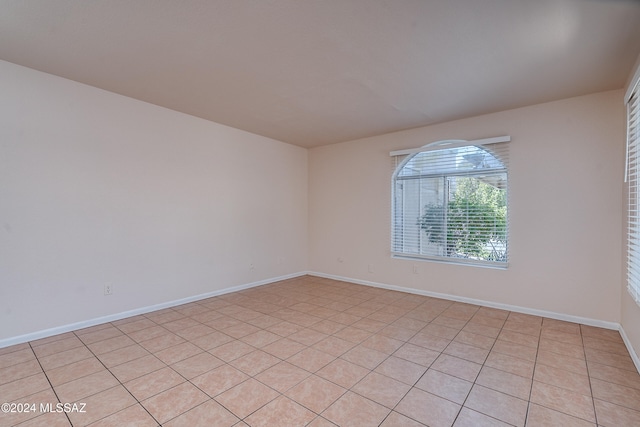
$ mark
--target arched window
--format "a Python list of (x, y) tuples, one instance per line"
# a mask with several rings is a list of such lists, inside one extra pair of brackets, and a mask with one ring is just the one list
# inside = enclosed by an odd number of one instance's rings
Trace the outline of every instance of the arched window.
[(398, 164), (393, 175), (392, 192), (392, 253), (396, 256), (439, 260), (473, 264), (484, 264), (506, 267), (508, 250), (508, 195), (507, 144), (503, 142), (484, 146), (471, 144), (465, 141), (440, 141), (426, 146), (403, 159), (397, 158)]

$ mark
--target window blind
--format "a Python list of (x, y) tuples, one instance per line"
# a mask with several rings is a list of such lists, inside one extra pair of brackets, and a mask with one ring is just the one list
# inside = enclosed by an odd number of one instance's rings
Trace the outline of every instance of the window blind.
[(628, 200), (627, 251), (627, 289), (636, 302), (640, 305), (640, 181), (640, 111), (640, 106), (637, 82), (627, 103), (627, 162)]
[(417, 149), (396, 151), (391, 153), (396, 162), (392, 186), (392, 252), (393, 256), (428, 259), (469, 264), (481, 264), (506, 267), (508, 258), (508, 146), (509, 136), (473, 141), (442, 141)]

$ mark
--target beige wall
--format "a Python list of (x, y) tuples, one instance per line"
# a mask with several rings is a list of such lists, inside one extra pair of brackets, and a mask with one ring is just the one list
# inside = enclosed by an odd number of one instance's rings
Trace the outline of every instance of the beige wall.
[[(307, 267), (307, 150), (4, 62), (0, 62), (0, 283), (0, 343), (4, 339), (268, 279), (304, 272)], [(103, 296), (105, 282), (113, 283), (114, 295)]]
[[(504, 304), (606, 322), (620, 322), (621, 239), (623, 192), (621, 183), (624, 160), (624, 109), (621, 90), (617, 90), (518, 109), (334, 145), (311, 149), (309, 155), (309, 248), (310, 270), (325, 274)], [(422, 261), (395, 259), (390, 257), (390, 180), (393, 164), (388, 152), (394, 150), (419, 147), (430, 142), (446, 139), (474, 139), (502, 135), (511, 135), (510, 212), (510, 261), (508, 270), (491, 269)], [(418, 265), (418, 274), (413, 273), (413, 265)]]

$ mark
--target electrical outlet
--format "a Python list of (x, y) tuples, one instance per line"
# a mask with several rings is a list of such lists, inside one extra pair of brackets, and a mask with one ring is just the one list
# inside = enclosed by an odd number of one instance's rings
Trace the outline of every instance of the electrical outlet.
[(374, 272), (373, 268), (373, 264), (368, 264), (368, 271), (369, 273), (373, 273)]
[(249, 269), (252, 270), (254, 270), (254, 264), (252, 263), (249, 264)]
[(419, 272), (418, 267), (417, 265), (413, 265), (413, 274), (418, 274)]
[(105, 296), (112, 295), (113, 293), (113, 285), (109, 283), (106, 283), (104, 286), (104, 294)]

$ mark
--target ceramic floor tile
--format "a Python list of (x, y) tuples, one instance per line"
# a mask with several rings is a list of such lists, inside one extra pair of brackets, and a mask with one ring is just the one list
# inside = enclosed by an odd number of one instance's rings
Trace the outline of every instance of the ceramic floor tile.
[(209, 334), (201, 336), (190, 341), (205, 351), (209, 351), (224, 344), (228, 343), (234, 340), (233, 338), (218, 331), (215, 331)]
[(531, 402), (591, 422), (596, 422), (593, 403), (591, 396), (587, 396), (554, 386), (534, 381), (531, 393)]
[(171, 366), (174, 370), (187, 379), (191, 379), (214, 369), (225, 363), (209, 353), (203, 352), (175, 363)]
[(465, 326), (468, 320), (460, 319), (453, 317), (448, 316), (444, 313), (434, 319), (431, 323), (435, 325), (439, 325), (449, 327), (455, 329), (459, 331)]
[(84, 426), (109, 416), (136, 404), (136, 399), (122, 386), (120, 385), (94, 395), (85, 399), (83, 403), (86, 403), (85, 412), (70, 412), (68, 415), (74, 427)]
[(154, 355), (163, 362), (168, 365), (173, 364), (182, 360), (203, 352), (203, 350), (197, 346), (189, 342), (185, 342), (156, 352), (155, 351)]
[(253, 427), (269, 427), (273, 426), (284, 427), (293, 427), (304, 426), (316, 417), (315, 414), (297, 403), (283, 396), (280, 396), (251, 415), (245, 421)]
[(166, 367), (125, 383), (124, 385), (137, 400), (141, 401), (158, 394), (177, 385), (185, 382), (186, 380), (171, 368)]
[(577, 332), (566, 332), (561, 330), (555, 329), (549, 329), (543, 328), (541, 334), (541, 339), (546, 339), (553, 340), (573, 345), (579, 346), (583, 345), (582, 337), (579, 331)]
[(462, 330), (464, 331), (459, 332), (454, 339), (454, 342), (458, 342), (476, 347), (482, 349), (486, 350), (490, 350), (493, 346), (495, 342), (495, 339), (491, 337), (466, 331)]
[(626, 407), (640, 412), (640, 390), (592, 378), (591, 381), (593, 397), (607, 402)]
[(483, 320), (476, 320), (472, 319), (461, 331), (462, 332), (473, 333), (479, 335), (485, 336), (489, 338), (496, 339), (501, 331), (500, 328), (485, 324)]
[(380, 427), (424, 427), (425, 425), (394, 411), (392, 411), (384, 420)]
[[(36, 418), (40, 418), (41, 414), (40, 409), (40, 404), (50, 404), (54, 407), (58, 400), (52, 389), (50, 388), (23, 397), (16, 401), (4, 400), (0, 403), (8, 403), (10, 402), (16, 404), (20, 403), (29, 405), (28, 410), (24, 409), (20, 411), (17, 406), (9, 407), (9, 412), (0, 411), (0, 426), (13, 426)], [(36, 406), (32, 406), (34, 403)]]
[(38, 359), (43, 369), (46, 371), (70, 364), (82, 360), (95, 357), (87, 347), (78, 347), (78, 348), (69, 350), (44, 357)]
[(426, 367), (428, 367), (437, 359), (440, 354), (439, 352), (427, 349), (418, 345), (407, 343), (394, 352), (393, 356), (395, 356)]
[(281, 359), (286, 359), (307, 348), (307, 346), (287, 338), (282, 338), (262, 348), (262, 350), (275, 356)]
[(241, 341), (234, 340), (213, 349), (208, 352), (226, 362), (230, 362), (244, 355), (254, 351), (256, 347), (253, 347)]
[(470, 382), (474, 382), (481, 369), (482, 365), (462, 359), (444, 354), (442, 354), (431, 366), (431, 368), (439, 371), (445, 373), (452, 375)]
[(594, 399), (596, 413), (598, 422), (600, 426), (607, 427), (630, 426), (636, 426), (640, 425), (640, 411), (633, 410), (625, 407), (620, 406), (604, 401), (598, 399)]
[(328, 407), (347, 391), (346, 389), (315, 375), (311, 375), (286, 392), (286, 396), (307, 408), (319, 414)]
[(113, 374), (120, 382), (124, 383), (147, 374), (166, 367), (167, 366), (153, 355), (148, 355), (117, 366), (110, 369)]
[(281, 339), (280, 335), (264, 330), (260, 330), (246, 336), (241, 339), (244, 342), (257, 348), (262, 348), (272, 343)]
[(254, 379), (251, 378), (222, 393), (215, 397), (215, 400), (241, 419), (246, 417), (271, 401), (278, 397), (279, 393)]
[(54, 413), (47, 413), (30, 419), (24, 422), (19, 424), (20, 427), (67, 427), (71, 426), (70, 422), (64, 413)]
[(44, 373), (39, 373), (10, 382), (4, 384), (0, 386), (0, 394), (2, 401), (0, 403), (16, 401), (19, 399), (50, 388), (51, 387)]
[(337, 425), (343, 427), (378, 426), (385, 418), (389, 414), (390, 410), (370, 400), (351, 392), (347, 392), (321, 414), (325, 418)]
[(590, 377), (622, 385), (640, 390), (640, 374), (623, 369), (593, 362), (589, 362), (588, 365)]
[(566, 343), (544, 338), (541, 338), (539, 346), (539, 351), (547, 351), (555, 353), (574, 358), (583, 359), (585, 358), (584, 354), (584, 350), (583, 346)]
[(183, 383), (141, 402), (147, 411), (163, 426), (168, 421), (188, 411), (209, 399), (207, 395), (192, 384), (188, 383)]
[(415, 387), (430, 393), (462, 405), (467, 397), (472, 387), (473, 383), (461, 379), (432, 369), (429, 369), (416, 384)]
[(42, 357), (68, 350), (79, 347), (84, 346), (83, 342), (75, 336), (71, 336), (64, 339), (33, 347), (33, 350), (37, 357)]
[(579, 358), (575, 358), (548, 351), (542, 350), (538, 352), (538, 356), (536, 360), (536, 364), (541, 364), (549, 366), (574, 373), (585, 376), (588, 376), (587, 365), (585, 360)]
[(351, 342), (355, 344), (358, 344), (370, 337), (372, 333), (367, 331), (349, 326), (342, 329), (333, 335), (334, 336)]
[(509, 330), (502, 330), (497, 338), (505, 341), (510, 342), (526, 346), (537, 348), (539, 341), (538, 336), (531, 335)]
[(31, 342), (13, 345), (7, 347), (1, 348), (0, 349), (0, 356), (11, 353), (16, 353), (14, 352), (28, 350), (32, 352), (31, 347), (33, 345), (34, 341)]
[[(463, 407), (457, 417), (453, 427), (507, 427), (511, 425), (478, 412), (471, 410), (468, 408)], [(552, 427), (550, 424), (548, 427)], [(538, 426), (542, 427), (542, 425)]]
[(413, 387), (396, 407), (395, 411), (426, 425), (436, 427), (448, 427), (452, 425), (460, 409), (460, 405), (454, 403), (450, 401)]
[(161, 326), (157, 325), (151, 327), (129, 333), (128, 336), (135, 341), (139, 343), (150, 340), (169, 333), (170, 332)]
[(317, 375), (343, 387), (348, 388), (352, 387), (369, 373), (370, 370), (358, 365), (342, 359), (337, 359), (332, 362), (320, 370), (316, 372)]
[(119, 330), (126, 334), (128, 334), (148, 328), (156, 326), (156, 323), (150, 320), (143, 317), (141, 319), (123, 324), (114, 324)]
[(355, 346), (356, 344), (346, 340), (334, 336), (330, 336), (326, 338), (313, 345), (313, 348), (324, 352), (332, 355), (336, 357), (340, 356)]
[(287, 359), (288, 362), (308, 371), (312, 373), (316, 372), (337, 358), (334, 356), (312, 348), (308, 348)]
[(155, 353), (167, 348), (168, 348), (182, 343), (186, 341), (181, 337), (173, 333), (169, 332), (162, 333), (163, 334), (153, 338), (146, 340), (140, 342), (140, 345), (150, 352)]
[(566, 389), (583, 395), (590, 396), (591, 394), (591, 386), (589, 381), (589, 377), (564, 370), (545, 365), (539, 364), (535, 368), (534, 380), (551, 385)]
[(96, 356), (116, 350), (125, 347), (131, 346), (136, 343), (131, 338), (124, 334), (119, 336), (118, 336), (90, 344), (87, 344), (87, 346)]
[(375, 368), (375, 371), (382, 374), (412, 386), (425, 372), (426, 368), (423, 366), (395, 356), (391, 356), (385, 360)]
[(167, 427), (184, 427), (203, 426), (230, 427), (236, 425), (239, 420), (238, 418), (214, 400), (208, 400), (203, 403), (167, 422), (162, 426)]
[(483, 349), (474, 346), (462, 343), (456, 341), (452, 341), (445, 349), (442, 353), (480, 364), (484, 363), (490, 351)]
[(602, 328), (584, 325), (580, 325), (581, 332), (584, 337), (596, 338), (613, 341), (614, 342), (623, 342), (622, 338), (620, 334), (617, 330), (604, 329)]
[(192, 327), (200, 325), (200, 323), (190, 318), (185, 317), (183, 318), (168, 322), (162, 324), (163, 327), (175, 333), (179, 332)]
[(476, 380), (476, 384), (525, 400), (529, 400), (529, 397), (532, 384), (531, 379), (523, 377), (490, 367), (485, 366), (482, 369)]
[(498, 339), (492, 348), (492, 352), (496, 352), (519, 358), (530, 361), (535, 361), (537, 354), (537, 347), (526, 346), (519, 344), (511, 342)]
[(266, 385), (282, 393), (285, 392), (299, 383), (311, 374), (307, 371), (297, 367), (287, 362), (280, 362), (280, 363), (258, 374), (255, 378)]
[(578, 418), (532, 403), (529, 408), (526, 425), (531, 427), (538, 426), (551, 426), (574, 427), (597, 427), (594, 423)]
[(584, 348), (593, 348), (621, 355), (628, 355), (628, 350), (623, 342), (614, 342), (609, 340), (590, 337), (583, 337)]
[(310, 346), (328, 337), (328, 335), (324, 333), (311, 329), (304, 329), (288, 336), (287, 338), (295, 341), (307, 346)]
[(465, 407), (499, 420), (517, 426), (524, 426), (528, 404), (528, 402), (478, 385), (474, 385), (467, 399), (464, 404)]
[(98, 358), (108, 369), (124, 363), (149, 355), (149, 352), (139, 345), (135, 344), (130, 346), (125, 347), (106, 353), (99, 355)]
[(85, 345), (89, 345), (101, 341), (124, 335), (122, 331), (115, 327), (109, 324), (99, 325), (99, 329), (87, 330), (83, 332), (77, 332), (78, 337)]
[(397, 339), (405, 342), (411, 339), (417, 332), (409, 329), (405, 329), (401, 327), (390, 324), (379, 331), (379, 334), (385, 336)]
[(61, 402), (76, 402), (95, 394), (120, 384), (118, 380), (114, 377), (112, 373), (104, 369), (97, 372), (66, 383), (58, 386), (55, 389), (57, 395)]
[(139, 404), (135, 404), (114, 414), (108, 416), (96, 422), (91, 424), (91, 427), (101, 427), (124, 426), (147, 427), (154, 427), (159, 425), (154, 418)]
[(411, 386), (381, 374), (375, 372), (371, 372), (357, 384), (351, 388), (351, 390), (371, 400), (387, 407), (393, 409), (400, 400), (404, 397), (411, 387)]
[(231, 365), (250, 376), (254, 376), (267, 369), (277, 364), (282, 360), (270, 354), (260, 350), (255, 350), (230, 362)]
[(34, 359), (29, 361), (10, 366), (4, 368), (0, 368), (0, 385), (2, 385), (20, 379), (37, 374), (42, 372), (40, 365), (36, 359)]
[(446, 338), (439, 337), (422, 332), (418, 332), (417, 334), (412, 337), (409, 341), (411, 343), (434, 351), (441, 352), (450, 344), (451, 340)]
[(341, 356), (340, 358), (356, 364), (368, 369), (373, 370), (389, 356), (387, 354), (360, 345), (350, 350)]
[(531, 379), (533, 377), (535, 364), (534, 362), (495, 352), (491, 352), (485, 362), (485, 366), (491, 367), (523, 377)]
[(587, 361), (599, 363), (604, 365), (611, 366), (633, 372), (638, 373), (633, 361), (629, 355), (621, 355), (604, 351), (602, 350), (590, 348), (585, 348), (585, 352)]

